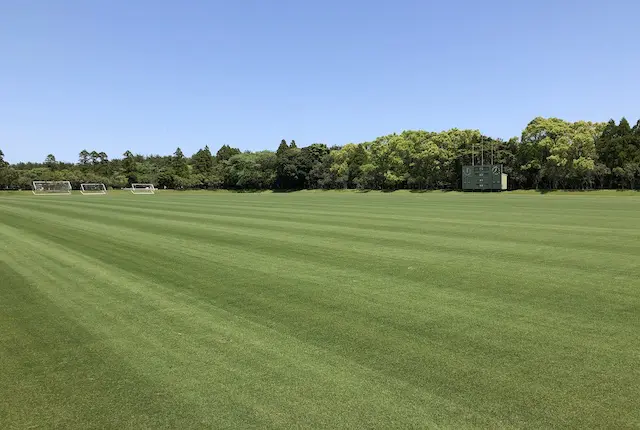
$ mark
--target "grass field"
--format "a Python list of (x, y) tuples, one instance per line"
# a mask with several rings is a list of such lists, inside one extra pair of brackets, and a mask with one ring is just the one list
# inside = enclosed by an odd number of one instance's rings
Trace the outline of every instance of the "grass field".
[(0, 194), (0, 428), (197, 428), (640, 428), (640, 197), (613, 193), (538, 194), (378, 193), (305, 192), (288, 194), (255, 194), (162, 192), (148, 197), (115, 192), (107, 196), (34, 196), (26, 193)]

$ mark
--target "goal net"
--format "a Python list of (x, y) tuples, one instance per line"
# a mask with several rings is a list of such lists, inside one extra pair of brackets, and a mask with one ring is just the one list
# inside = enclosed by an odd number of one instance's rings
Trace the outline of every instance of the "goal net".
[(155, 188), (153, 184), (144, 184), (136, 183), (131, 185), (131, 192), (134, 194), (154, 194), (156, 189)]
[(107, 194), (106, 186), (102, 183), (82, 183), (81, 186), (81, 195), (103, 195)]
[(72, 187), (69, 181), (33, 181), (33, 194), (36, 195), (66, 194), (71, 194)]

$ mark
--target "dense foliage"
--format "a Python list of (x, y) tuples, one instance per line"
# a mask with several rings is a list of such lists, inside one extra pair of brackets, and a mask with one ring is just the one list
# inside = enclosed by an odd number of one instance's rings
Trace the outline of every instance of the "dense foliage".
[(632, 127), (624, 117), (619, 123), (568, 122), (560, 119), (539, 117), (529, 123), (519, 138), (504, 140), (484, 136), (479, 131), (454, 129), (438, 133), (423, 131), (409, 131), (380, 137), (370, 142), (330, 147), (318, 143), (299, 149), (295, 142), (282, 141), (276, 151), (243, 152), (224, 144), (214, 156), (208, 146), (187, 158), (179, 147), (172, 156), (144, 156), (127, 151), (119, 159), (111, 159), (103, 152), (81, 150), (77, 163), (60, 163), (52, 153), (41, 163), (21, 163), (10, 165), (4, 161), (0, 150), (0, 189), (29, 189), (32, 180), (69, 180), (77, 188), (81, 182), (100, 182), (116, 189), (135, 182), (152, 183), (161, 188), (216, 188), (256, 190), (265, 189), (289, 190), (294, 189), (335, 189), (350, 188), (391, 190), (406, 188), (410, 189), (459, 188), (461, 165), (482, 161), (500, 163), (509, 177), (509, 188), (581, 189), (604, 188), (636, 188), (640, 182), (640, 120)]

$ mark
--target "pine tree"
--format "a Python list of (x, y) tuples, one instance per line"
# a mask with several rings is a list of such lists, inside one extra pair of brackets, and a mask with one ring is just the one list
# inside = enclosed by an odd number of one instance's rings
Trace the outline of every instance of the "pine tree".
[(229, 145), (223, 145), (218, 151), (216, 155), (216, 160), (219, 162), (228, 160), (233, 156), (241, 153), (240, 149), (230, 147)]
[(213, 169), (214, 163), (214, 159), (212, 155), (208, 146), (205, 146), (205, 148), (200, 150), (193, 155), (191, 159), (194, 173), (199, 174), (206, 175), (210, 174)]
[(189, 171), (187, 161), (180, 147), (178, 147), (173, 155), (171, 162), (175, 175), (185, 178), (189, 176)]

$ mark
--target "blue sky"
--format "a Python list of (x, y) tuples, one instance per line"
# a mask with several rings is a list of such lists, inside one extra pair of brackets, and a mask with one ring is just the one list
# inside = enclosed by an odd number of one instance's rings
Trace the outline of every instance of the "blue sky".
[(275, 149), (282, 138), (296, 140), (299, 147), (319, 141), (330, 145), (359, 142), (406, 129), (476, 128), (491, 136), (507, 138), (519, 134), (534, 116), (557, 116), (570, 120), (603, 121), (625, 115), (634, 122), (640, 115), (639, 1), (508, 0), (393, 1), (335, 0), (312, 1), (256, 0), (215, 1), (181, 0), (1, 0), (0, 9), (0, 146), (8, 161), (42, 161), (50, 151), (60, 160), (75, 161), (81, 149), (104, 151), (113, 158), (129, 149), (137, 153), (171, 154), (179, 145), (188, 156), (206, 144), (215, 151), (224, 143), (244, 149)]

